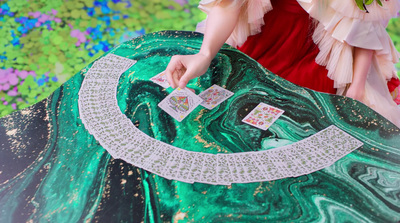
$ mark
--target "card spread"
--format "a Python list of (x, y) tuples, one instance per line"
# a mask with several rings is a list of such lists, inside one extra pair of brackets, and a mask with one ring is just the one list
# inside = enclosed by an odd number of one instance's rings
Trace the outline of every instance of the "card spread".
[(178, 121), (180, 122), (195, 109), (202, 101), (202, 99), (192, 92), (186, 88), (184, 89), (177, 88), (162, 101), (157, 105)]
[(242, 121), (243, 122), (266, 131), (284, 112), (284, 111), (275, 107), (268, 105), (264, 103), (260, 103), (257, 107), (252, 110)]
[(211, 86), (211, 87), (199, 94), (199, 97), (203, 99), (203, 102), (200, 104), (204, 107), (211, 110), (233, 95), (234, 95), (234, 93), (221, 87), (217, 85), (216, 85)]
[(170, 86), (168, 82), (164, 71), (160, 73), (150, 79), (153, 82), (163, 87), (164, 88), (169, 88)]
[[(80, 117), (86, 128), (115, 159), (122, 159), (134, 165), (166, 178), (189, 183), (198, 182), (211, 184), (226, 185), (233, 183), (240, 183), (257, 182), (280, 179), (287, 177), (294, 177), (311, 173), (329, 166), (339, 159), (361, 146), (361, 142), (335, 126), (331, 126), (295, 143), (269, 150), (253, 152), (214, 154), (186, 151), (155, 139), (147, 135), (134, 126), (131, 120), (126, 117), (119, 108), (116, 96), (119, 76), (133, 65), (135, 61), (110, 54), (94, 63), (86, 74), (79, 93), (78, 105)], [(187, 89), (176, 89), (158, 105), (179, 121), (183, 119), (199, 105), (204, 100)], [(264, 129), (268, 128), (284, 111), (265, 104), (261, 103), (242, 121), (253, 126)], [(206, 92), (211, 101), (216, 101), (215, 106), (226, 100), (221, 95), (229, 96), (231, 94), (217, 93), (215, 97), (212, 92)], [(217, 89), (219, 93), (227, 90), (215, 85), (211, 89)]]

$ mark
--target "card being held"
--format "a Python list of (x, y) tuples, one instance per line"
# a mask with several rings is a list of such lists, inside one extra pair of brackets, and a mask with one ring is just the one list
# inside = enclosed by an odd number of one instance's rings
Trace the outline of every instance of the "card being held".
[(180, 122), (181, 121), (195, 109), (202, 101), (202, 99), (192, 92), (186, 88), (184, 89), (177, 88), (162, 101), (157, 105), (178, 121)]
[(257, 107), (252, 110), (242, 121), (248, 124), (266, 131), (281, 115), (282, 115), (284, 111), (280, 109), (271, 106), (264, 103), (260, 103)]
[(164, 71), (160, 73), (150, 79), (153, 82), (163, 87), (164, 88), (169, 88), (170, 86), (167, 80), (167, 78), (165, 74), (165, 71)]
[(204, 100), (201, 104), (204, 107), (211, 110), (233, 95), (234, 93), (221, 87), (217, 85), (214, 85), (209, 88), (198, 95)]

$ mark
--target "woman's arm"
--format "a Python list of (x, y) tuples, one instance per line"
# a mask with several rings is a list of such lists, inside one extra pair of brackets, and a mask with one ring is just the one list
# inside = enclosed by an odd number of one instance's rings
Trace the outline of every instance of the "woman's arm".
[(350, 97), (356, 100), (361, 101), (363, 100), (365, 93), (365, 85), (368, 73), (371, 66), (373, 53), (374, 51), (372, 50), (355, 47), (354, 57), (353, 62), (353, 79), (351, 84), (346, 94), (346, 96)]
[(203, 42), (199, 53), (192, 55), (177, 55), (172, 57), (171, 60), (166, 69), (167, 80), (173, 88), (179, 87), (184, 88), (191, 79), (203, 75), (207, 70), (213, 58), (215, 57), (219, 50), (229, 37), (233, 31), (238, 21), (241, 3), (232, 6), (233, 0), (223, 0), (222, 2), (212, 8), (211, 12), (208, 14)]

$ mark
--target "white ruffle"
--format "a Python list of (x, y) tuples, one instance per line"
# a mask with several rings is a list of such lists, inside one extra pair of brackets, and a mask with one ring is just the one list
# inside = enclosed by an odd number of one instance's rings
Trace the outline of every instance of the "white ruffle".
[(400, 1), (396, 0), (386, 1), (382, 1), (384, 4), (383, 8), (375, 3), (368, 6), (369, 14), (359, 9), (353, 0), (349, 0), (345, 1), (341, 0), (298, 0), (299, 3), (318, 23), (313, 35), (314, 42), (318, 45), (320, 52), (316, 59), (317, 63), (326, 67), (328, 71), (328, 75), (334, 82), (334, 87), (337, 88), (337, 94), (344, 95), (346, 86), (352, 82), (353, 72), (353, 57), (354, 47), (369, 49), (375, 51), (372, 65), (367, 78), (366, 89), (366, 97), (363, 102), (387, 118), (400, 127), (400, 109), (397, 108), (391, 97), (386, 85), (388, 80), (397, 76), (397, 71), (394, 64), (398, 62), (400, 55), (397, 51), (385, 28), (390, 18), (397, 15), (397, 13), (400, 9)]
[[(394, 17), (397, 17), (400, 9), (400, 1), (396, 0), (392, 0), (384, 1), (386, 0), (381, 0), (383, 6), (379, 5), (376, 0), (370, 5), (366, 5), (366, 9), (367, 9), (369, 13), (365, 13), (365, 11), (360, 10), (356, 4), (354, 0), (351, 0), (351, 4), (346, 1), (342, 0), (341, 1), (337, 0), (329, 0), (330, 7), (341, 14), (346, 15), (353, 18), (360, 19), (364, 21), (383, 21), (388, 20)], [(304, 1), (305, 0), (299, 0)]]
[[(240, 46), (246, 41), (248, 36), (257, 34), (261, 32), (261, 28), (264, 23), (263, 17), (268, 11), (272, 10), (272, 6), (270, 0), (235, 0), (232, 4), (242, 4), (241, 11), (239, 17), (239, 21), (230, 37), (228, 38), (227, 43), (235, 47)], [(203, 11), (208, 14), (213, 6), (218, 4), (223, 0), (202, 0), (199, 5), (199, 8)], [(203, 33), (205, 32), (206, 20), (204, 20), (197, 25), (196, 31)]]

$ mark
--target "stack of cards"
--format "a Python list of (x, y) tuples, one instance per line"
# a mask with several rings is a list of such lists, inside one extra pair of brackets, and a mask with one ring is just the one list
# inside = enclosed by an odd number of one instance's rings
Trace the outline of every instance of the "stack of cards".
[(132, 60), (112, 54), (109, 54), (95, 62), (86, 74), (79, 93), (78, 105), (80, 113), (80, 117), (87, 130), (98, 139), (102, 143), (103, 147), (108, 148), (109, 153), (114, 157), (118, 157), (117, 147), (124, 139), (124, 129), (128, 129), (130, 120), (124, 115), (121, 112), (118, 106), (116, 97), (118, 81), (121, 74), (134, 65), (136, 61)]
[[(362, 143), (335, 126), (331, 126), (299, 142), (275, 149), (257, 152), (249, 152), (226, 154), (215, 154), (192, 152), (178, 148), (154, 139), (145, 134), (135, 127), (131, 121), (118, 108), (116, 92), (119, 77), (127, 69), (133, 65), (135, 61), (110, 54), (94, 63), (88, 72), (80, 90), (78, 103), (81, 119), (87, 129), (114, 158), (118, 158), (166, 178), (190, 183), (199, 182), (211, 184), (226, 185), (233, 183), (242, 183), (266, 181), (303, 175), (317, 171), (330, 165), (347, 154), (360, 147)], [(233, 94), (217, 86), (213, 86), (198, 96), (186, 89), (177, 89), (161, 102), (160, 106), (178, 120), (181, 120), (197, 106), (201, 104), (212, 109)], [(283, 111), (261, 103), (243, 121), (261, 128), (266, 128), (283, 113)]]

